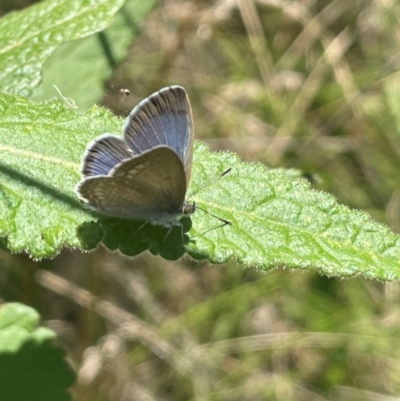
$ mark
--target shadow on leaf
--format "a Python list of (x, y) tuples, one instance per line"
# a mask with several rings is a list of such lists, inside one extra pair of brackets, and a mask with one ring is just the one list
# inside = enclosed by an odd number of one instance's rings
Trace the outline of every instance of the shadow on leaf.
[(105, 218), (101, 217), (98, 221), (87, 222), (78, 227), (77, 234), (84, 248), (88, 250), (94, 249), (101, 241), (109, 250), (118, 250), (125, 255), (130, 256), (136, 255), (148, 249), (153, 255), (159, 255), (168, 260), (175, 260), (184, 255), (186, 251), (185, 245), (189, 243), (189, 238), (186, 233), (191, 229), (192, 223), (190, 217), (183, 217), (180, 221), (182, 225), (172, 228), (172, 229), (160, 226), (154, 226), (149, 223), (142, 221), (136, 221), (113, 218)]
[[(9, 330), (13, 331), (14, 339), (5, 337), (5, 342), (8, 339), (9, 344), (14, 344), (15, 341), (21, 341), (25, 340), (15, 351), (3, 352), (0, 355), (0, 370), (2, 379), (0, 383), (1, 399), (6, 400), (31, 401), (37, 400), (46, 401), (66, 401), (71, 400), (66, 389), (74, 383), (75, 376), (72, 370), (67, 364), (64, 359), (64, 351), (60, 348), (55, 346), (51, 340), (46, 341), (40, 336), (29, 338), (27, 333), (22, 329), (14, 327)], [(20, 383), (24, 383), (23, 387)]]

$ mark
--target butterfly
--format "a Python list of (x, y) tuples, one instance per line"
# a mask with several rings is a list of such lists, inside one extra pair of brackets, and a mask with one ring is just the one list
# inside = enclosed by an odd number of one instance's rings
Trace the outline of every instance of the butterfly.
[(83, 156), (81, 173), (83, 178), (75, 188), (79, 198), (91, 208), (105, 215), (132, 220), (143, 220), (152, 224), (167, 227), (181, 226), (180, 219), (195, 212), (196, 205), (185, 200), (187, 190), (191, 176), (193, 157), (194, 133), (192, 113), (189, 99), (185, 90), (179, 86), (171, 86), (162, 89), (140, 102), (130, 113), (124, 125), (122, 137), (107, 133), (103, 134), (90, 143)]

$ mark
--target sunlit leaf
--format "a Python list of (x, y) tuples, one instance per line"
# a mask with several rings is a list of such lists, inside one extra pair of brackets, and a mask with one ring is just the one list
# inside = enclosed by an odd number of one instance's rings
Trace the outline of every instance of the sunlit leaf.
[[(120, 63), (126, 56), (128, 46), (139, 32), (141, 23), (156, 1), (129, 0), (117, 14), (111, 25), (104, 31), (103, 36), (94, 35), (70, 42), (63, 43), (46, 63), (42, 69), (43, 81), (34, 91), (31, 98), (37, 101), (43, 101), (58, 96), (54, 84), (59, 89), (63, 96), (74, 100), (78, 109), (87, 109), (100, 100), (104, 92), (104, 82), (109, 79), (113, 71), (111, 63)], [(111, 53), (112, 61), (107, 56), (107, 51)], [(103, 38), (106, 44), (99, 39)], [(120, 88), (115, 88), (116, 93)]]
[[(273, 170), (257, 163), (242, 163), (235, 154), (226, 152), (213, 153), (202, 143), (196, 143), (192, 181), (187, 195), (201, 208), (233, 224), (217, 228), (222, 222), (199, 209), (183, 226), (172, 231), (140, 222), (100, 217), (84, 209), (73, 190), (80, 179), (79, 166), (82, 155), (89, 141), (104, 132), (120, 133), (123, 121), (102, 108), (96, 107), (80, 113), (65, 108), (61, 101), (53, 101), (43, 104), (35, 104), (24, 99), (1, 94), (0, 99), (0, 183), (1, 187), (0, 234), (6, 236), (9, 249), (14, 252), (27, 252), (34, 258), (54, 256), (62, 247), (92, 249), (102, 240), (110, 249), (117, 249), (128, 255), (135, 255), (146, 249), (170, 259), (175, 259), (187, 252), (195, 258), (207, 258), (216, 263), (234, 259), (247, 266), (257, 266), (265, 270), (279, 266), (294, 268), (312, 268), (329, 275), (349, 276), (359, 274), (385, 280), (400, 277), (400, 257), (399, 237), (391, 232), (389, 228), (375, 222), (364, 212), (353, 210), (338, 204), (332, 195), (310, 189), (308, 180), (296, 178), (292, 171)], [(228, 168), (233, 168), (230, 173), (219, 179), (214, 179)]]
[(65, 42), (90, 35), (107, 27), (114, 15), (123, 4), (123, 0), (99, 0), (95, 1), (83, 0), (47, 0), (36, 4), (21, 11), (13, 12), (0, 19), (0, 90), (10, 93), (27, 96), (39, 84), (41, 77), (41, 70), (45, 62), (49, 58), (59, 45)]
[[(205, 213), (198, 224), (194, 218), (189, 254), (197, 258), (207, 258), (216, 263), (234, 259), (247, 266), (257, 266), (267, 269), (279, 266), (293, 268), (314, 268), (328, 275), (349, 276), (358, 274), (387, 280), (400, 277), (400, 238), (387, 227), (372, 220), (367, 213), (339, 205), (332, 195), (310, 189), (310, 183), (304, 179), (296, 179), (276, 170), (269, 170), (259, 163), (241, 163), (236, 155), (229, 153), (211, 153), (202, 145), (197, 149), (195, 166), (201, 170), (202, 182), (209, 180), (225, 166), (233, 166), (232, 172), (219, 180), (209, 189), (204, 190), (195, 198), (199, 205), (220, 217), (231, 221), (232, 225), (207, 231), (211, 227), (220, 223)], [(206, 229), (206, 235), (201, 235)]]

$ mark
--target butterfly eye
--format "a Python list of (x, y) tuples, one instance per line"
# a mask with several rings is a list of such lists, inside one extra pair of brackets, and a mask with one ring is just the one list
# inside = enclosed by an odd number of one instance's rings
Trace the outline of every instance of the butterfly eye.
[(184, 202), (182, 210), (183, 214), (188, 215), (194, 213), (196, 209), (196, 205), (195, 202), (191, 203), (190, 203), (186, 201)]

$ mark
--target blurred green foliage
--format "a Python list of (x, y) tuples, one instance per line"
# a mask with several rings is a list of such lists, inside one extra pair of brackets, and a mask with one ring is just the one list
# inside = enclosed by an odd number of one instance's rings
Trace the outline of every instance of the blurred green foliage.
[[(184, 259), (180, 262), (167, 262), (148, 254), (130, 259), (98, 249), (93, 255), (65, 252), (53, 261), (36, 262), (1, 251), (0, 292), (3, 301), (21, 301), (37, 308), (46, 324), (55, 329), (74, 363), (80, 380), (71, 388), (74, 400), (166, 399), (171, 400), (340, 400), (388, 400), (400, 393), (400, 358), (398, 347), (400, 316), (398, 283), (380, 284), (360, 278), (345, 281), (281, 269), (265, 274), (235, 265), (213, 266)], [(398, 189), (400, 109), (398, 69), (400, 5), (395, 1), (335, 0), (209, 2), (168, 0), (159, 5), (146, 20), (139, 35), (106, 86), (102, 103), (124, 116), (142, 98), (166, 84), (179, 83), (191, 93), (197, 137), (208, 142), (213, 149), (231, 149), (247, 160), (259, 160), (272, 167), (294, 167), (317, 176), (316, 186), (334, 194), (341, 203), (368, 211), (375, 219), (398, 231), (400, 193)], [(129, 88), (132, 96), (120, 98), (119, 87)]]

